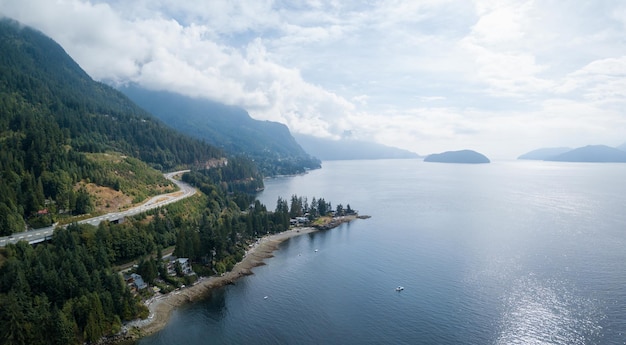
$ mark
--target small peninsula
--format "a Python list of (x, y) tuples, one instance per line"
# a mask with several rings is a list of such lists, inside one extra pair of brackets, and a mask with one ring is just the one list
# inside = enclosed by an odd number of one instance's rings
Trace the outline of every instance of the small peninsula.
[(449, 151), (437, 154), (432, 154), (427, 156), (424, 160), (426, 162), (451, 163), (470, 164), (481, 164), (490, 163), (490, 160), (484, 155), (475, 151), (471, 150), (461, 150), (459, 151)]
[(279, 249), (281, 243), (293, 237), (325, 230), (329, 230), (357, 219), (367, 219), (371, 217), (355, 213), (344, 216), (325, 216), (306, 226), (292, 226), (289, 230), (264, 236), (249, 244), (242, 259), (231, 270), (219, 275), (215, 275), (208, 277), (201, 277), (190, 286), (180, 288), (170, 293), (156, 293), (144, 302), (150, 312), (146, 319), (138, 319), (124, 324), (124, 332), (102, 339), (101, 344), (125, 344), (136, 340), (159, 331), (165, 327), (174, 309), (183, 305), (201, 300), (211, 293), (215, 289), (231, 284), (242, 277), (254, 274), (252, 269), (258, 266), (265, 265), (265, 259), (273, 257), (273, 252)]

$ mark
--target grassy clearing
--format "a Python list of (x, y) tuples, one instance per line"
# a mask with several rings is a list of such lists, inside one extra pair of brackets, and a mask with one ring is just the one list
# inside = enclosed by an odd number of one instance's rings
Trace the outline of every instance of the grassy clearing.
[(117, 153), (95, 153), (87, 154), (88, 159), (100, 166), (102, 173), (95, 177), (90, 181), (83, 181), (82, 183), (94, 198), (96, 209), (106, 212), (115, 211), (143, 201), (153, 196), (175, 191), (176, 187), (173, 183), (166, 179), (161, 172), (152, 168), (140, 160)]

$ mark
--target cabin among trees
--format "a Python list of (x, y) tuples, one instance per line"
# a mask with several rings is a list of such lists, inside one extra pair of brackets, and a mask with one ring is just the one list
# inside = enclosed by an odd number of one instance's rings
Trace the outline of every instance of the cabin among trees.
[(127, 285), (131, 291), (136, 293), (137, 291), (146, 289), (149, 286), (144, 281), (141, 275), (134, 273), (130, 273), (132, 274), (124, 274), (124, 279)]
[(189, 258), (177, 258), (175, 259), (171, 259), (167, 264), (167, 271), (170, 276), (185, 276), (189, 275), (194, 274)]

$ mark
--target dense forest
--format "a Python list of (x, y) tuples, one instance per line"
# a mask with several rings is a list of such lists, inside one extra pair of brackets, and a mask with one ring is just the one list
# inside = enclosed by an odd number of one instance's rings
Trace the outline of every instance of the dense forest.
[(101, 222), (98, 226), (72, 224), (55, 229), (52, 240), (32, 246), (23, 241), (0, 248), (0, 344), (72, 344), (91, 343), (122, 330), (124, 321), (146, 317), (148, 312), (141, 299), (146, 295), (133, 293), (118, 270), (118, 265), (138, 263), (138, 272), (144, 273), (147, 284), (156, 284), (159, 279), (175, 285), (181, 282), (168, 277), (159, 259), (164, 248), (174, 248), (174, 255), (191, 258), (196, 272), (206, 275), (225, 272), (241, 259), (247, 244), (262, 235), (287, 230), (294, 215), (314, 217), (332, 211), (331, 205), (321, 198), (309, 201), (293, 195), (291, 202), (279, 198), (275, 210), (269, 210), (254, 198), (254, 193), (264, 187), (258, 165), (245, 156), (225, 157), (221, 151), (200, 141), (186, 137), (168, 128), (140, 109), (118, 92), (89, 78), (55, 42), (37, 32), (6, 19), (0, 21), (0, 235), (23, 231), (27, 225), (48, 225), (58, 217), (91, 212), (96, 205), (87, 188), (93, 184), (123, 192), (137, 201), (172, 188), (159, 171), (185, 167), (193, 169), (182, 177), (201, 191), (196, 195), (165, 207), (125, 219), (120, 223)]
[(0, 330), (0, 343), (7, 344), (76, 344), (82, 341), (95, 341), (105, 334), (120, 332), (121, 321), (147, 315), (145, 309), (131, 293), (122, 280), (120, 275), (112, 270), (105, 234), (102, 230), (94, 231), (83, 231), (82, 227), (71, 226), (66, 229), (57, 229), (52, 243), (38, 246), (34, 248), (24, 241), (5, 247), (3, 255), (7, 257), (0, 270), (0, 319), (2, 323)]
[[(38, 32), (7, 19), (1, 19), (0, 27), (0, 236), (24, 230), (27, 220), (52, 204), (57, 212), (81, 213), (86, 210), (82, 202), (86, 195), (76, 186), (79, 181), (107, 175), (104, 167), (86, 157), (85, 153), (117, 152), (142, 160), (158, 170), (167, 170), (182, 166), (190, 166), (223, 156), (221, 151), (198, 140), (187, 137), (172, 130), (134, 104), (119, 92), (103, 84), (93, 81), (55, 42)], [(99, 179), (103, 185), (113, 188), (119, 187), (119, 179)]]
[[(221, 180), (215, 183), (215, 175), (206, 171), (193, 171), (184, 179), (195, 184), (203, 193), (172, 205), (130, 218), (120, 224), (104, 222), (97, 226), (72, 224), (66, 229), (56, 228), (52, 241), (32, 247), (24, 241), (8, 245), (0, 251), (0, 323), (0, 344), (76, 344), (95, 341), (104, 336), (119, 332), (124, 321), (148, 316), (139, 296), (133, 295), (113, 266), (141, 259), (138, 271), (143, 274), (147, 283), (153, 284), (157, 279), (170, 280), (161, 261), (153, 258), (160, 257), (162, 248), (175, 246), (174, 255), (192, 259), (196, 272), (207, 275), (229, 271), (242, 258), (247, 245), (260, 236), (288, 230), (291, 217), (308, 215), (314, 217), (332, 211), (331, 204), (320, 198), (309, 203), (306, 198), (292, 196), (291, 202), (278, 198), (275, 210), (270, 211), (251, 194), (231, 191), (230, 180)], [(231, 183), (239, 185), (235, 174)]]
[[(198, 263), (205, 263), (213, 272), (222, 273), (233, 268), (234, 264), (242, 259), (247, 243), (252, 242), (263, 235), (281, 232), (290, 228), (290, 219), (297, 217), (307, 216), (312, 220), (335, 211), (330, 203), (323, 198), (313, 198), (310, 203), (305, 198), (293, 195), (290, 201), (278, 197), (276, 206), (274, 210), (269, 210), (251, 194), (242, 192), (228, 193), (229, 187), (224, 185), (230, 183), (223, 181), (214, 185), (214, 176), (206, 171), (194, 171), (184, 175), (184, 180), (188, 181), (200, 189), (207, 197), (205, 205), (193, 227), (180, 226), (178, 229), (174, 254), (181, 257), (187, 257)], [(337, 210), (343, 212), (343, 206), (338, 205)], [(345, 210), (352, 211), (349, 204)]]
[(238, 192), (249, 193), (257, 192), (263, 189), (263, 177), (259, 172), (255, 163), (244, 157), (233, 157), (224, 165), (210, 169), (200, 170), (195, 170), (189, 173), (183, 175), (183, 181), (195, 185), (208, 195), (205, 188), (212, 188), (213, 185), (220, 185), (223, 192), (232, 193)]
[(278, 122), (256, 120), (251, 117), (246, 110), (234, 106), (230, 106), (205, 99), (188, 97), (165, 91), (154, 91), (143, 89), (133, 84), (120, 89), (139, 105), (169, 125), (189, 135), (206, 141), (211, 144), (224, 149), (228, 154), (243, 155), (255, 161), (260, 172), (266, 176), (296, 174), (321, 167), (321, 161), (305, 152), (291, 134), (287, 126)]

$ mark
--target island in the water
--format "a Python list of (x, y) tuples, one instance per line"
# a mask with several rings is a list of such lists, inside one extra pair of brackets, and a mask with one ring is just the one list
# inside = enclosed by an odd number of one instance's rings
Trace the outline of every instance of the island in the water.
[(590, 145), (573, 149), (557, 148), (541, 149), (532, 151), (518, 157), (518, 159), (529, 159), (549, 161), (568, 162), (626, 162), (626, 152), (617, 148), (611, 147), (604, 145)]
[(458, 151), (449, 151), (441, 153), (428, 155), (424, 160), (426, 162), (452, 163), (471, 164), (479, 164), (490, 163), (490, 160), (484, 155), (475, 151), (471, 150), (462, 150)]

